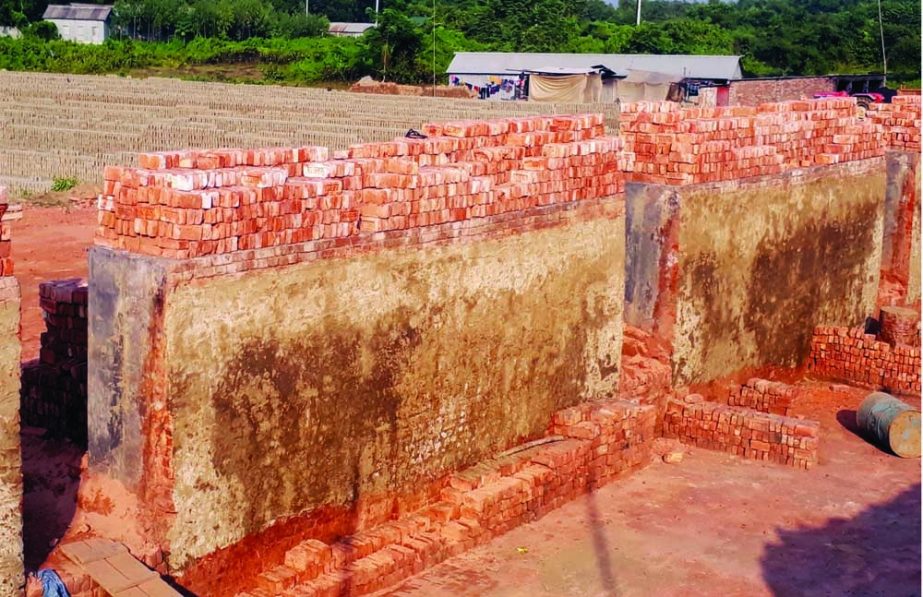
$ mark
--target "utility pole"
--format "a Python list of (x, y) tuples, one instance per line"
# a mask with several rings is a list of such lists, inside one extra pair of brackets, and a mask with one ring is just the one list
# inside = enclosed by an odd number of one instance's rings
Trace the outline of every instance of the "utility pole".
[(636, 22), (636, 26), (639, 26), (641, 22), (641, 0), (637, 0), (637, 5)]
[(881, 0), (878, 0), (878, 12), (881, 46), (883, 64), (884, 84), (885, 86), (887, 83), (887, 61), (883, 28), (882, 10), (881, 5)]
[(306, 15), (310, 14), (309, 11), (309, 0), (305, 0), (305, 13)]

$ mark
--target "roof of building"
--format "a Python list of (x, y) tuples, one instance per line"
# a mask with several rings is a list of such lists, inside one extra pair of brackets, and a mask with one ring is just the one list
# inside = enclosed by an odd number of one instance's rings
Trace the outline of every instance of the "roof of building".
[(585, 69), (601, 65), (621, 75), (627, 75), (629, 70), (638, 70), (661, 73), (682, 77), (709, 79), (741, 79), (740, 56), (620, 54), (570, 54), (536, 53), (472, 52), (457, 52), (447, 70), (447, 74), (502, 74), (510, 72), (535, 71), (548, 71), (552, 69)]
[(106, 5), (75, 3), (72, 3), (68, 5), (48, 5), (43, 15), (43, 19), (70, 20), (105, 21), (109, 18), (113, 7), (111, 5)]
[(374, 23), (339, 22), (330, 22), (329, 25), (328, 32), (333, 33), (348, 34), (359, 35), (371, 28), (375, 27)]

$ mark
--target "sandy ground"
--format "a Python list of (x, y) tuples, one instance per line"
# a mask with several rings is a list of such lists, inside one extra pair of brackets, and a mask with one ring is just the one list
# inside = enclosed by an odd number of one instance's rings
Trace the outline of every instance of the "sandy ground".
[(38, 299), (38, 286), (41, 281), (87, 276), (87, 249), (91, 246), (96, 224), (96, 210), (92, 208), (40, 207), (28, 204), (24, 206), (22, 220), (12, 223), (12, 254), (15, 265), (15, 274), (22, 288), (22, 322), (23, 360), (33, 359), (38, 355), (40, 334), (45, 330)]
[(567, 505), (532, 524), (520, 527), (487, 545), (450, 560), (382, 594), (394, 597), (473, 596), (521, 597), (691, 595), (920, 595), (920, 460), (903, 460), (884, 453), (854, 434), (854, 411), (868, 391), (851, 389), (834, 392), (829, 384), (819, 384), (817, 394), (797, 405), (798, 412), (822, 421), (820, 465), (808, 472), (733, 458), (719, 453), (691, 448), (681, 464), (656, 464)]

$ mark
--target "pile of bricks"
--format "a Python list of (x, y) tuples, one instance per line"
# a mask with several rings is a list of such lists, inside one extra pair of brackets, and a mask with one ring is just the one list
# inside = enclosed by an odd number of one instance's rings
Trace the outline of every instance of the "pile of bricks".
[(9, 276), (13, 274), (13, 261), (11, 257), (11, 221), (17, 219), (21, 219), (21, 208), (18, 206), (10, 206), (9, 201), (8, 189), (4, 186), (0, 186), (0, 277), (5, 276)]
[(890, 104), (882, 103), (875, 103), (870, 106), (867, 115), (882, 131), (883, 141), (888, 148), (919, 152), (921, 148), (921, 95), (906, 95), (904, 96), (895, 96)]
[(344, 538), (331, 544), (314, 539), (305, 540), (287, 552), (283, 563), (261, 574), (258, 579), (259, 586), (245, 594), (253, 597), (358, 595), (377, 591), (540, 516), (611, 478), (627, 473), (651, 461), (655, 408), (618, 401), (610, 403), (582, 406), (558, 412), (551, 426), (551, 443), (527, 446), (453, 475), (442, 493), (442, 500), (425, 507), (411, 515)]
[(797, 395), (797, 388), (780, 382), (775, 382), (762, 379), (754, 378), (749, 380), (743, 385), (735, 385), (730, 388), (727, 403), (728, 405), (748, 408), (762, 412), (786, 416), (790, 414), (792, 405)]
[(66, 437), (81, 445), (87, 442), (87, 342), (88, 326), (87, 313), (88, 293), (84, 280), (72, 279), (42, 283), (39, 290), (41, 307), (47, 330), (41, 334), (40, 359), (23, 365), (21, 393), (21, 417), (26, 425), (44, 428), (54, 435)]
[(740, 106), (685, 109), (673, 102), (640, 102), (624, 105), (620, 120), (620, 129), (625, 138), (626, 150), (634, 154), (633, 171), (627, 176), (630, 181), (673, 185), (714, 182), (781, 173), (795, 168), (873, 158), (883, 155), (884, 147), (877, 124), (860, 118), (855, 101), (849, 98), (830, 98), (764, 104), (757, 107)]
[(353, 145), (348, 150), (332, 153), (323, 147), (167, 152), (139, 155), (139, 168), (107, 167), (104, 192), (100, 197), (97, 243), (144, 254), (186, 258), (328, 239), (351, 239), (376, 232), (441, 225), (537, 207), (612, 196), (624, 192), (620, 138), (606, 136), (602, 114), (515, 118), (487, 121), (463, 121), (424, 125), (425, 139), (401, 138), (390, 142)]
[(731, 406), (705, 401), (701, 395), (693, 394), (682, 400), (671, 399), (667, 404), (663, 427), (665, 437), (676, 438), (686, 444), (737, 455), (745, 458), (780, 463), (803, 469), (811, 468), (817, 461), (819, 423), (811, 421), (765, 413), (746, 408)]
[(819, 326), (814, 329), (808, 363), (809, 370), (816, 376), (844, 381), (874, 389), (885, 389), (895, 393), (920, 395), (921, 390), (921, 356), (920, 348), (901, 344), (892, 345), (879, 339), (873, 334), (867, 334), (863, 328), (854, 328)]

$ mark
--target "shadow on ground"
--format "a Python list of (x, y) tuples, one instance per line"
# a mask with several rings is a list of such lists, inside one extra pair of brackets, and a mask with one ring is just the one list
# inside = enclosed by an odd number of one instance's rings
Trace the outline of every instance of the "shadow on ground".
[(821, 527), (778, 531), (780, 541), (767, 545), (761, 561), (764, 577), (771, 592), (777, 596), (810, 595), (920, 595), (921, 569), (921, 511), (920, 484), (916, 484), (888, 502), (871, 506), (852, 518), (834, 518)]
[(21, 438), (23, 481), (23, 535), (25, 563), (27, 572), (34, 571), (43, 563), (55, 544), (66, 532), (75, 514), (77, 492), (80, 480), (80, 462), (85, 450), (66, 440), (45, 438), (39, 429), (23, 428)]

